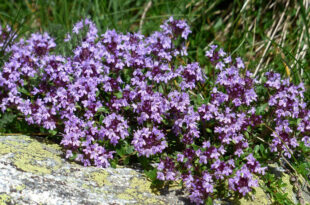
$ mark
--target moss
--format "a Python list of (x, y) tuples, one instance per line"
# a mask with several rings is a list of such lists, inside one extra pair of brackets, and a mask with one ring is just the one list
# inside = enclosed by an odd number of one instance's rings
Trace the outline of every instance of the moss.
[(9, 195), (5, 194), (0, 194), (0, 205), (5, 205), (10, 202), (11, 198)]

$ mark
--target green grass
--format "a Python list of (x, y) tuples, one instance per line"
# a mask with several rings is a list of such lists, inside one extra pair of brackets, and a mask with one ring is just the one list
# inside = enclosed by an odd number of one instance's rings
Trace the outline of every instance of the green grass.
[[(302, 81), (309, 87), (310, 82), (309, 55), (309, 27), (310, 9), (305, 0), (293, 1), (286, 1), (282, 0), (270, 1), (260, 0), (256, 1), (246, 0), (227, 1), (223, 0), (210, 1), (196, 0), (174, 0), (170, 1), (158, 0), (153, 0), (151, 5), (146, 12), (141, 29), (142, 34), (148, 34), (158, 29), (160, 24), (170, 16), (188, 20), (193, 32), (190, 36), (189, 54), (192, 60), (196, 60), (205, 65), (204, 51), (212, 43), (218, 44), (227, 51), (243, 57), (248, 69), (259, 76), (267, 70), (275, 70), (285, 75), (289, 75), (295, 83)], [(65, 33), (71, 29), (74, 23), (85, 17), (90, 17), (99, 27), (100, 33), (110, 29), (115, 29), (122, 32), (135, 32), (139, 30), (143, 14), (149, 1), (141, 0), (118, 0), (108, 1), (104, 0), (84, 1), (58, 0), (26, 0), (24, 1), (3, 1), (0, 5), (0, 20), (2, 24), (10, 23), (16, 28), (22, 26), (20, 33), (30, 33), (36, 31), (47, 31), (59, 41), (64, 37)]]
[[(0, 1), (0, 21), (2, 25), (9, 24), (17, 30), (19, 35), (27, 35), (39, 31), (46, 31), (56, 38), (56, 42), (60, 43), (67, 32), (71, 30), (74, 23), (85, 17), (92, 19), (98, 27), (101, 33), (109, 29), (114, 29), (121, 32), (135, 32), (140, 30), (143, 34), (147, 35), (154, 31), (158, 30), (161, 23), (170, 16), (187, 20), (192, 29), (192, 33), (189, 38), (189, 56), (191, 61), (199, 61), (206, 69), (207, 74), (211, 76), (212, 72), (208, 73), (207, 60), (204, 55), (208, 45), (217, 44), (235, 56), (241, 56), (245, 62), (246, 68), (256, 74), (258, 80), (264, 72), (272, 70), (279, 72), (284, 76), (290, 77), (292, 82), (296, 83), (303, 82), (307, 88), (306, 99), (310, 103), (310, 55), (309, 51), (310, 41), (310, 3), (306, 0), (291, 1), (281, 0), (270, 1), (262, 0), (229, 1), (225, 0), (154, 0), (147, 10), (148, 1), (142, 0), (91, 0), (87, 1), (59, 0), (33, 0), (15, 1)], [(294, 168), (307, 178), (307, 172), (302, 161), (299, 165), (294, 162)]]

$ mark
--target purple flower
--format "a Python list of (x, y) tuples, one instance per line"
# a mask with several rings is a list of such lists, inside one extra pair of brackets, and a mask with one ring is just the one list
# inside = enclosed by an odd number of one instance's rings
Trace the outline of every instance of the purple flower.
[(115, 145), (114, 146), (118, 143), (120, 139), (125, 139), (128, 135), (129, 137), (127, 121), (120, 115), (118, 115), (114, 113), (113, 113), (109, 115), (105, 117), (105, 118), (102, 122), (104, 125), (100, 131), (100, 139), (101, 139), (105, 138), (109, 140), (111, 144)]
[(175, 169), (175, 164), (171, 158), (167, 157), (163, 159), (162, 158), (159, 164), (157, 166), (157, 171), (158, 169), (157, 175), (157, 179), (163, 180), (172, 181), (176, 180), (178, 178), (177, 173)]
[(140, 156), (143, 155), (147, 157), (149, 157), (158, 153), (161, 153), (167, 146), (168, 145), (164, 135), (161, 131), (154, 127), (151, 131), (149, 128), (144, 128), (140, 130), (138, 130), (134, 133), (134, 137), (132, 141), (132, 143), (135, 148), (138, 152)]
[(180, 84), (181, 89), (184, 90), (188, 88), (191, 89), (195, 88), (197, 82), (202, 82), (204, 81), (202, 71), (198, 63), (191, 63), (193, 64), (188, 64), (186, 67), (180, 66), (180, 68), (176, 71), (183, 79), (181, 83)]
[(253, 187), (258, 187), (258, 181), (253, 179), (253, 177), (249, 170), (244, 166), (239, 170), (237, 171), (234, 177), (229, 179), (229, 186), (232, 190), (237, 191), (244, 196), (248, 193), (251, 192)]
[(303, 141), (304, 143), (307, 147), (310, 147), (310, 138), (308, 136), (304, 136), (302, 139), (302, 143)]
[(166, 35), (170, 35), (174, 37), (181, 35), (182, 38), (187, 39), (188, 35), (189, 34), (191, 33), (190, 29), (186, 22), (182, 20), (174, 20), (173, 17), (170, 17), (169, 19), (165, 21), (163, 25), (161, 25), (161, 28)]

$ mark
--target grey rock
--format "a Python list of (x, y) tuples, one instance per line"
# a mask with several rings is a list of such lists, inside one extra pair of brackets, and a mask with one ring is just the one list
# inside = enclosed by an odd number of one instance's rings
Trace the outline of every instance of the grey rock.
[(184, 195), (179, 195), (176, 193), (181, 193), (180, 188), (176, 186), (171, 188), (163, 193), (150, 188), (151, 183), (143, 174), (140, 170), (131, 168), (119, 167), (115, 169), (111, 168), (84, 167), (74, 162), (70, 162), (64, 158), (64, 150), (58, 145), (50, 142), (41, 138), (19, 135), (14, 136), (0, 136), (0, 204), (60, 205), (71, 205), (80, 204), (94, 205), (145, 204), (189, 204)]

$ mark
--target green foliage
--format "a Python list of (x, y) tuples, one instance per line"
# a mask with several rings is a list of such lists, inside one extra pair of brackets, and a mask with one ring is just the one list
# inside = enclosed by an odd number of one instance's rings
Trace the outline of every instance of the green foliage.
[(16, 115), (11, 113), (5, 113), (1, 115), (0, 113), (0, 132), (5, 132), (5, 127), (9, 124), (13, 122), (16, 117)]

